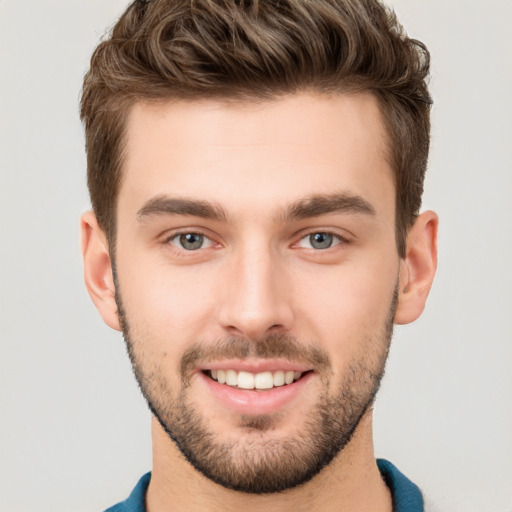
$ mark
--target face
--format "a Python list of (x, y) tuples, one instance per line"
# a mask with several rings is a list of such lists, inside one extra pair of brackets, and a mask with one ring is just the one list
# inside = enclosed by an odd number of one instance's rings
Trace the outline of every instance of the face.
[(210, 479), (230, 488), (252, 493), (281, 491), (309, 480), (343, 450), (374, 397), (384, 370), (393, 323), (399, 267), (395, 239), (393, 174), (387, 160), (385, 134), (377, 102), (370, 94), (327, 96), (300, 94), (258, 104), (226, 104), (210, 101), (135, 106), (129, 116), (126, 158), (118, 202), (116, 257), (116, 297), (120, 319), (137, 379), (154, 415), (190, 463)]

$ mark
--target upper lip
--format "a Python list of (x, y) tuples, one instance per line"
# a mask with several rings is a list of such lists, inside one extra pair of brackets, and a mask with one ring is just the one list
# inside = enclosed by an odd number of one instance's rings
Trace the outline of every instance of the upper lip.
[(296, 362), (283, 360), (267, 360), (263, 359), (257, 360), (248, 360), (231, 359), (227, 360), (221, 360), (205, 363), (198, 366), (199, 371), (216, 370), (230, 370), (250, 372), (255, 374), (270, 371), (270, 372), (281, 371), (291, 371), (304, 372), (312, 370), (312, 368)]

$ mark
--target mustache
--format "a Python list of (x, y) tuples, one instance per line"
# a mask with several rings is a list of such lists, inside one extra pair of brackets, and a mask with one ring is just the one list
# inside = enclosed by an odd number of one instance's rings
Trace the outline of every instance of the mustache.
[(189, 347), (183, 355), (180, 365), (180, 371), (184, 384), (187, 383), (198, 366), (215, 360), (230, 359), (246, 359), (250, 358), (267, 359), (284, 359), (310, 367), (319, 373), (330, 373), (331, 367), (331, 361), (329, 355), (323, 350), (317, 346), (304, 344), (292, 336), (280, 334), (281, 335), (269, 335), (255, 341), (246, 338), (233, 336), (225, 339), (219, 339), (214, 343), (198, 342)]

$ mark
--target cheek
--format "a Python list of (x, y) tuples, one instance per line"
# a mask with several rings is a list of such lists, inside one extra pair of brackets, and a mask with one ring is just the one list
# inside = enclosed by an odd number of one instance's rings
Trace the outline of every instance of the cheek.
[[(147, 348), (157, 355), (180, 356), (190, 343), (206, 338), (206, 334), (203, 330), (207, 324), (207, 320), (211, 315), (214, 295), (211, 280), (202, 278), (201, 274), (182, 267), (177, 269), (169, 266), (156, 264), (148, 266), (137, 265), (135, 260), (119, 268), (119, 283), (122, 296), (123, 305), (130, 328), (131, 337), (134, 341), (145, 340)], [(145, 270), (137, 271), (138, 267)]]
[(295, 295), (305, 299), (297, 299), (297, 317), (302, 325), (297, 334), (302, 338), (300, 330), (311, 333), (312, 339), (322, 343), (334, 361), (349, 361), (361, 350), (365, 340), (383, 338), (388, 322), (398, 273), (398, 263), (395, 259), (387, 264), (383, 261), (375, 260), (344, 266), (326, 268), (323, 275), (317, 275), (314, 281), (315, 285), (308, 282), (301, 287), (296, 288)]

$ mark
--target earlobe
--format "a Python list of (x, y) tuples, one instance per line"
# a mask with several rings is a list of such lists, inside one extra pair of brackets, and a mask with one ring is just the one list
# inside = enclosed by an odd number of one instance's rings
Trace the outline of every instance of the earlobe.
[(91, 211), (87, 211), (82, 215), (80, 223), (81, 237), (81, 244), (84, 268), (84, 278), (86, 286), (90, 296), (106, 324), (112, 328), (117, 330), (121, 330), (117, 313), (117, 306), (115, 300), (115, 289), (110, 254), (105, 236), (98, 224), (95, 214)]
[(427, 211), (420, 215), (411, 229), (407, 237), (406, 257), (401, 261), (398, 305), (395, 315), (395, 324), (406, 324), (414, 321), (422, 314), (433, 281), (437, 265), (437, 243), (438, 217), (433, 211)]

